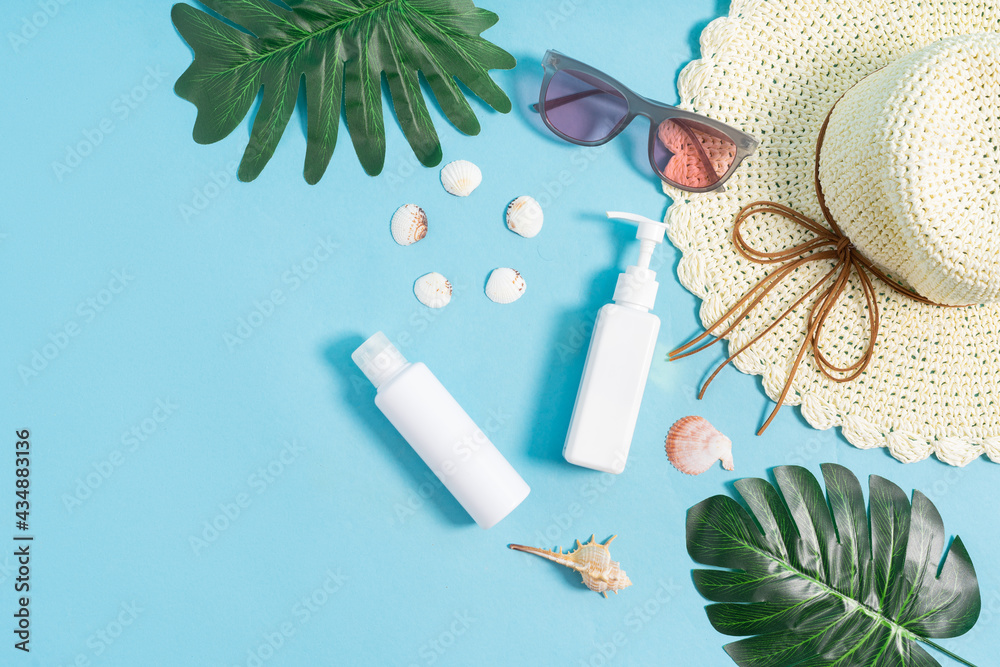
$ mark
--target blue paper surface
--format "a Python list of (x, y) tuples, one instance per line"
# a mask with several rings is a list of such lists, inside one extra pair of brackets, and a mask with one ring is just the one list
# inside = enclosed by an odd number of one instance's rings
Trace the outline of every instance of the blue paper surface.
[[(698, 302), (672, 275), (680, 254), (668, 244), (658, 247), (660, 340), (625, 473), (617, 477), (570, 466), (560, 456), (594, 315), (611, 298), (618, 273), (638, 255), (633, 227), (604, 219), (605, 210), (625, 210), (661, 219), (668, 204), (646, 162), (647, 125), (641, 120), (603, 149), (572, 147), (547, 132), (527, 106), (537, 100), (544, 49), (554, 48), (603, 69), (646, 96), (676, 104), (676, 74), (695, 56), (700, 30), (729, 7), (709, 0), (613, 3), (579, 0), (484, 4), (502, 19), (484, 35), (516, 56), (518, 68), (494, 74), (515, 105), (509, 116), (472, 101), (483, 128), (478, 137), (463, 136), (430, 104), (447, 161), (467, 158), (482, 167), (484, 184), (465, 200), (444, 193), (437, 170), (419, 166), (390, 115), (386, 169), (377, 179), (364, 175), (344, 130), (324, 180), (312, 187), (303, 181), (304, 118), (298, 109), (272, 159), (255, 183), (238, 183), (234, 173), (249, 134), (248, 120), (217, 145), (200, 146), (190, 138), (196, 110), (171, 90), (193, 55), (169, 22), (170, 2), (132, 3), (17, 0), (0, 9), (4, 144), (0, 254), (3, 296), (0, 444), (9, 453), (0, 469), (4, 535), (14, 536), (14, 431), (31, 430), (31, 652), (14, 649), (16, 559), (12, 539), (0, 555), (0, 665), (254, 665), (731, 664), (693, 586), (684, 541), (685, 509), (745, 476), (766, 477), (775, 465), (836, 462), (926, 493), (939, 507), (949, 535), (961, 534), (979, 572), (984, 611), (972, 633), (940, 644), (980, 665), (992, 664), (1000, 647), (1000, 575), (995, 504), (998, 468), (983, 459), (957, 470), (933, 460), (903, 466), (883, 451), (857, 451), (836, 432), (812, 430), (793, 408), (785, 408), (763, 437), (752, 435), (770, 407), (757, 378), (726, 369), (700, 403), (696, 390), (720, 351), (667, 365), (666, 352), (699, 331)], [(515, 513), (487, 532), (479, 530), (373, 405), (374, 391), (349, 360), (355, 346), (380, 329), (411, 359), (428, 365), (533, 488)], [(620, 535), (611, 548), (635, 585), (606, 600), (582, 586), (579, 574), (506, 547), (509, 542), (565, 549), (591, 536)], [(668, 465), (662, 440), (675, 419), (701, 414), (734, 440), (735, 469), (686, 478)], [(545, 208), (545, 227), (535, 240), (518, 237), (504, 227), (504, 206), (523, 193), (535, 196)], [(431, 227), (424, 242), (401, 248), (389, 236), (389, 218), (397, 206), (412, 202), (426, 208)], [(492, 303), (482, 294), (487, 275), (499, 265), (519, 269), (528, 283), (525, 297), (507, 307)], [(413, 280), (431, 270), (445, 274), (456, 288), (452, 304), (429, 310), (412, 297)]]

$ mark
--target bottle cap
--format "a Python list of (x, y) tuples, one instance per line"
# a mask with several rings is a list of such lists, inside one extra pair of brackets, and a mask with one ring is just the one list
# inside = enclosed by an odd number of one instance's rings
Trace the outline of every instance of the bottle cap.
[(352, 359), (373, 385), (376, 389), (406, 366), (408, 362), (398, 350), (388, 339), (383, 332), (379, 331), (373, 335), (351, 354)]

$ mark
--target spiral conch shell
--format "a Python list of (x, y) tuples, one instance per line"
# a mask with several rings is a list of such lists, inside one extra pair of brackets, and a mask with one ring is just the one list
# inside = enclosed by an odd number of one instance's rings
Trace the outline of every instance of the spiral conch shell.
[(706, 420), (699, 416), (688, 416), (677, 421), (671, 428), (666, 439), (666, 452), (671, 463), (681, 472), (690, 475), (698, 475), (708, 470), (716, 461), (721, 459), (723, 468), (730, 471), (734, 469), (731, 440), (717, 430)]
[(613, 535), (603, 544), (596, 542), (593, 534), (587, 544), (581, 544), (577, 539), (575, 550), (563, 554), (561, 549), (553, 551), (513, 544), (507, 545), (512, 549), (534, 554), (580, 572), (587, 587), (606, 596), (608, 590), (616, 593), (632, 584), (619, 562), (611, 561), (608, 546), (618, 535)]

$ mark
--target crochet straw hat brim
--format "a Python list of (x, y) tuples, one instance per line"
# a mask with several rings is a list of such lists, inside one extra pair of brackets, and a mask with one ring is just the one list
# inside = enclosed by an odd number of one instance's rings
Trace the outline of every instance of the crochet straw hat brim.
[[(817, 429), (840, 427), (847, 440), (859, 448), (886, 447), (899, 461), (914, 462), (932, 455), (951, 465), (964, 465), (983, 454), (1000, 463), (1000, 156), (999, 35), (979, 35), (1000, 32), (1000, 6), (993, 2), (925, 1), (733, 0), (729, 16), (712, 21), (701, 35), (701, 57), (684, 68), (679, 79), (680, 106), (738, 127), (761, 141), (755, 153), (743, 163), (721, 191), (693, 195), (664, 185), (673, 202), (667, 213), (671, 241), (683, 254), (677, 272), (683, 285), (702, 300), (701, 319), (706, 328), (715, 323), (775, 267), (754, 262), (737, 251), (733, 239), (734, 220), (742, 207), (756, 201), (775, 201), (817, 221), (824, 220), (814, 181), (819, 132), (830, 116), (820, 160), (820, 179), (828, 208), (855, 248), (898, 282), (936, 303), (921, 303), (874, 280), (880, 328), (869, 365), (857, 379), (838, 383), (822, 373), (811, 354), (805, 356), (784, 402), (800, 405), (803, 417)], [(761, 376), (767, 395), (777, 401), (807, 332), (808, 300), (733, 361), (741, 371)], [(853, 273), (845, 293), (829, 316), (820, 348), (829, 359), (845, 367), (863, 354), (869, 336), (860, 278)], [(800, 266), (727, 335), (731, 353), (752, 340), (830, 269), (832, 261), (819, 260)], [(811, 233), (780, 215), (761, 214), (743, 226), (742, 233), (756, 250), (778, 251), (809, 240)]]

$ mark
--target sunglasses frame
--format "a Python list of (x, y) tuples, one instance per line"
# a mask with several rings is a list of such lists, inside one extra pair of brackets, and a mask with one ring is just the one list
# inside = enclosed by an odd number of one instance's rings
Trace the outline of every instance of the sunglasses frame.
[[(553, 50), (547, 50), (542, 60), (545, 73), (540, 90), (538, 103), (532, 106), (540, 115), (544, 123), (554, 134), (571, 143), (583, 146), (600, 146), (614, 139), (639, 115), (650, 120), (648, 155), (653, 172), (666, 184), (687, 192), (698, 193), (724, 189), (723, 185), (746, 157), (755, 151), (758, 141), (752, 136), (716, 120), (641, 96), (614, 78), (595, 68)], [(627, 113), (605, 138), (595, 141), (582, 141), (569, 136), (558, 130), (550, 121), (545, 110), (545, 97), (552, 79), (560, 70), (572, 70), (591, 76), (605, 83), (623, 96), (628, 106)], [(684, 186), (664, 177), (656, 165), (654, 151), (659, 126), (667, 120), (676, 118), (693, 121), (719, 132), (736, 145), (736, 155), (728, 170), (713, 184), (699, 188)]]

